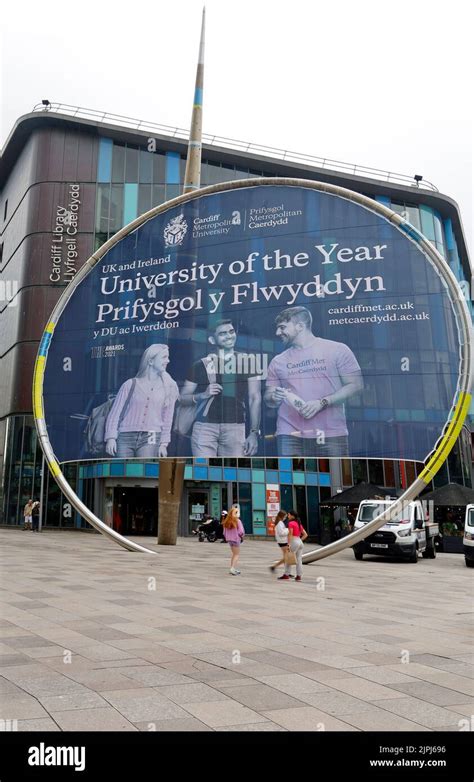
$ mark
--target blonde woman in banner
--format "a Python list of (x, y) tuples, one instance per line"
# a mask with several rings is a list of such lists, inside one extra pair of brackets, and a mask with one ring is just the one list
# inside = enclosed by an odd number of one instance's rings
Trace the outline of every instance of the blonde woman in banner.
[(120, 388), (106, 421), (105, 433), (106, 451), (109, 456), (120, 458), (161, 458), (167, 456), (167, 450), (170, 440), (175, 403), (179, 395), (178, 386), (166, 370), (169, 360), (169, 348), (163, 344), (152, 344), (143, 353), (136, 376), (125, 381)]

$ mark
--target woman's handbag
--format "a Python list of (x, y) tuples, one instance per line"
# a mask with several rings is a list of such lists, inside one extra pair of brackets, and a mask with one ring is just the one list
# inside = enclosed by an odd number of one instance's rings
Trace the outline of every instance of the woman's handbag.
[(296, 556), (294, 552), (289, 549), (284, 549), (283, 552), (284, 562), (286, 566), (296, 565)]

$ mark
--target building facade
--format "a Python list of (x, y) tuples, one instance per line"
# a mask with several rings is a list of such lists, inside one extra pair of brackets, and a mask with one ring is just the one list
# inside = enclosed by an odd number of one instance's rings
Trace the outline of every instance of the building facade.
[[(31, 412), (32, 369), (43, 328), (59, 296), (90, 254), (125, 225), (147, 210), (181, 194), (187, 150), (185, 135), (119, 118), (111, 118), (49, 105), (18, 119), (4, 147), (0, 171), (0, 266), (1, 270), (0, 307), (0, 525), (21, 525), (23, 508), (29, 497), (42, 498), (43, 526), (64, 529), (86, 526), (62, 495), (44, 466)], [(265, 536), (269, 492), (278, 492), (282, 507), (295, 507), (317, 542), (327, 542), (328, 535), (319, 508), (332, 495), (365, 479), (392, 492), (409, 485), (423, 467), (417, 463), (369, 459), (335, 459), (242, 458), (187, 460), (180, 534), (188, 534), (205, 511), (217, 515), (233, 502), (239, 501), (247, 533)], [(400, 213), (425, 235), (443, 255), (466, 293), (469, 289), (472, 273), (457, 203), (419, 178), (398, 177), (371, 170), (285, 154), (285, 159), (276, 151), (213, 140), (203, 145), (202, 186), (239, 179), (282, 176), (330, 182), (364, 194)], [(64, 471), (74, 489), (94, 512), (123, 534), (157, 532), (157, 461), (103, 461), (67, 464)], [(434, 488), (450, 481), (472, 486), (472, 425), (466, 425), (451, 455), (434, 481)]]

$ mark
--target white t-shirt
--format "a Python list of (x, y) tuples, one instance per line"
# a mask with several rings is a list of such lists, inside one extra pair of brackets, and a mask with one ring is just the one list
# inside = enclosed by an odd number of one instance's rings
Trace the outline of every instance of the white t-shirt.
[(280, 520), (275, 527), (275, 537), (277, 543), (288, 543), (288, 530), (283, 520)]
[[(343, 343), (316, 337), (306, 348), (290, 347), (272, 359), (268, 368), (267, 388), (282, 387), (294, 393), (305, 401), (318, 400), (337, 392), (343, 385), (341, 377), (360, 372), (359, 364), (349, 347)], [(321, 430), (328, 437), (346, 436), (348, 432), (343, 404), (329, 406), (310, 419), (304, 419), (291, 404), (283, 402), (278, 409), (277, 428), (277, 435), (294, 435), (306, 438), (315, 438)]]

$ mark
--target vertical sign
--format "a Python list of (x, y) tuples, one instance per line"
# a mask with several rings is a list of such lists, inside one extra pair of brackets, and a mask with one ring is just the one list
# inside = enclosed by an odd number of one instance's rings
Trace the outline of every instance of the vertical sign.
[(267, 484), (266, 489), (267, 522), (267, 535), (274, 535), (274, 522), (276, 516), (280, 510), (280, 488), (278, 484)]

